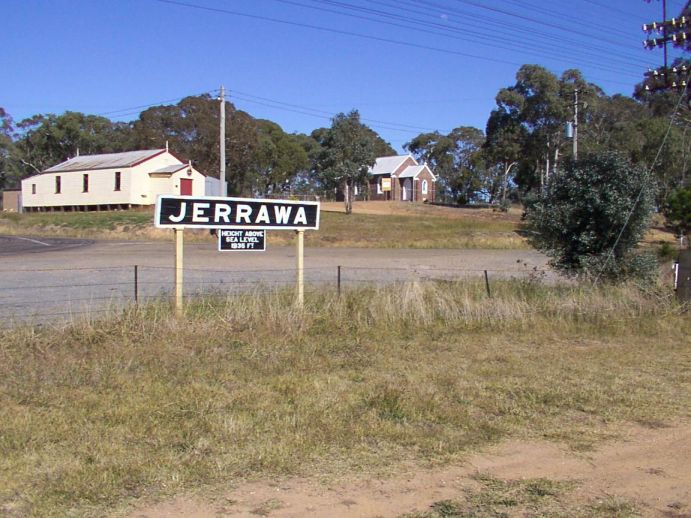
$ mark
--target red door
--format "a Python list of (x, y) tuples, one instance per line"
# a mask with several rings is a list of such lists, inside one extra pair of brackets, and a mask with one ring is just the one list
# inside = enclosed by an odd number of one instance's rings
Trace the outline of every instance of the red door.
[(191, 179), (187, 179), (184, 178), (180, 179), (180, 195), (192, 195), (192, 184), (193, 180)]

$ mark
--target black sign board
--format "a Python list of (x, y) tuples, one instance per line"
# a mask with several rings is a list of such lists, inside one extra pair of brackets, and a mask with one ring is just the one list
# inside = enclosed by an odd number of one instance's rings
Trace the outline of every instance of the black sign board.
[(265, 251), (266, 247), (265, 230), (226, 229), (221, 229), (218, 231), (219, 239), (219, 251)]
[(203, 197), (162, 195), (156, 200), (155, 226), (159, 228), (214, 228), (237, 229), (273, 229), (296, 230), (319, 229), (319, 202), (236, 198), (224, 197)]

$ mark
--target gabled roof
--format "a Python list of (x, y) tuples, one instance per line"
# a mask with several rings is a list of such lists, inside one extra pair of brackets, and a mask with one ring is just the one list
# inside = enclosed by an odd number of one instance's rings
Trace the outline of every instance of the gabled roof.
[(410, 155), (398, 155), (400, 156), (378, 157), (374, 165), (370, 170), (370, 174), (376, 175), (385, 174), (391, 174), (404, 163), (407, 159), (412, 158)]
[(64, 172), (116, 168), (124, 168), (133, 167), (154, 157), (166, 152), (166, 149), (155, 149), (153, 150), (145, 150), (116, 153), (77, 156), (47, 169), (43, 172)]
[(402, 171), (398, 176), (398, 178), (416, 178), (423, 170), (427, 169), (432, 177), (433, 181), (436, 181), (436, 177), (431, 171), (426, 164), (422, 164), (424, 165), (409, 166)]

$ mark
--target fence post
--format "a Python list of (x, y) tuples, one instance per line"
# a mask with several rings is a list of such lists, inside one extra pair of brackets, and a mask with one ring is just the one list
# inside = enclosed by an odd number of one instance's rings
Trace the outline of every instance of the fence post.
[(337, 291), (339, 297), (341, 294), (341, 265), (338, 265), (337, 268)]
[(138, 302), (138, 265), (134, 265), (134, 296), (135, 304), (139, 303)]
[(485, 270), (484, 271), (485, 284), (488, 297), (492, 298), (491, 297), (491, 293), (489, 281), (488, 276), (488, 272), (489, 271)]

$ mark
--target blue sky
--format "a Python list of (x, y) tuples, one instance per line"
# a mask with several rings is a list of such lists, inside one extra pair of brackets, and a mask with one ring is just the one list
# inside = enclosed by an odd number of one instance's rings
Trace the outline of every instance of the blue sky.
[[(524, 63), (537, 63), (558, 74), (569, 68), (577, 68), (608, 93), (630, 94), (646, 69), (662, 64), (662, 50), (643, 50), (641, 24), (662, 19), (661, 1), (635, 0), (93, 0), (3, 0), (0, 64), (4, 76), (0, 84), (0, 103), (17, 121), (37, 113), (61, 113), (67, 110), (106, 115), (114, 120), (134, 120), (143, 106), (175, 103), (181, 97), (217, 90), (222, 83), (229, 90), (232, 102), (255, 117), (272, 119), (289, 132), (306, 132), (329, 124), (331, 115), (358, 108), (364, 121), (400, 151), (403, 144), (422, 131), (447, 131), (466, 124), (483, 129), (499, 88), (514, 84), (516, 70)], [(686, 1), (668, 0), (669, 17), (677, 15)]]

